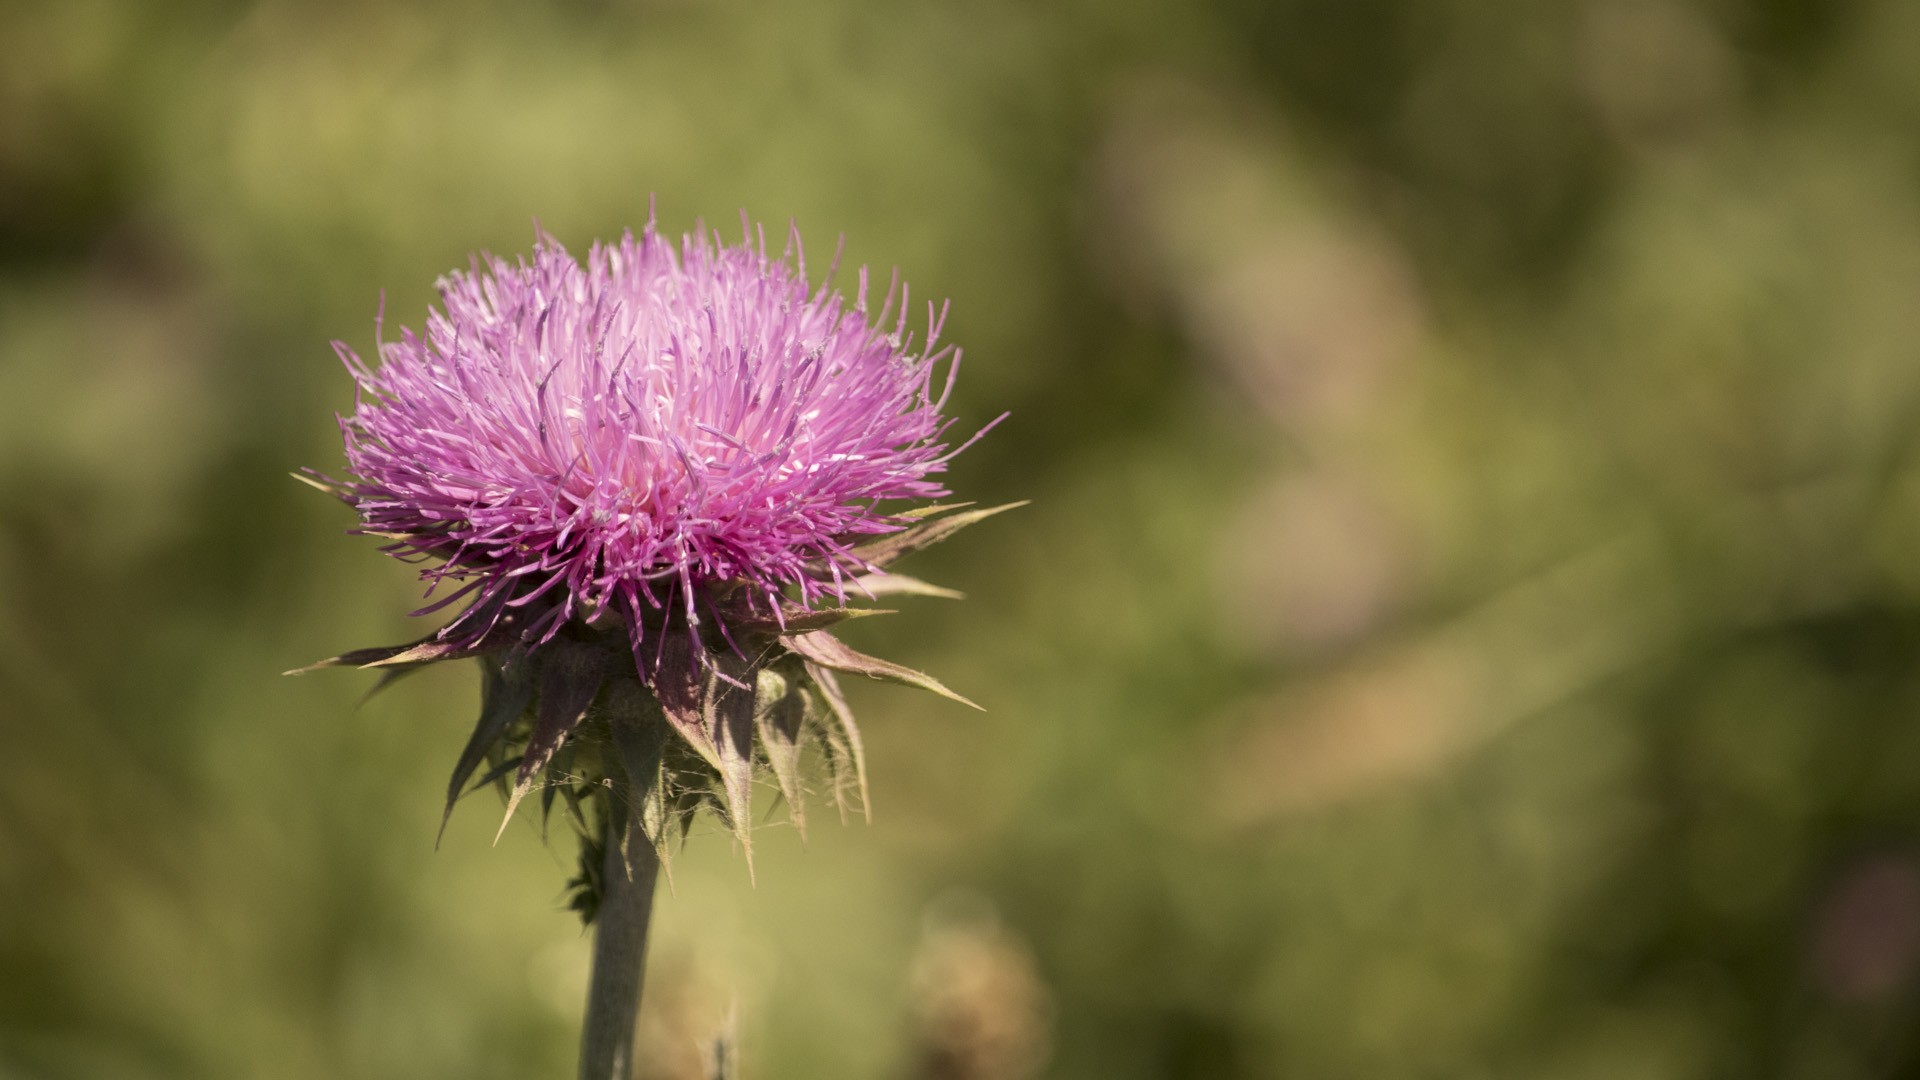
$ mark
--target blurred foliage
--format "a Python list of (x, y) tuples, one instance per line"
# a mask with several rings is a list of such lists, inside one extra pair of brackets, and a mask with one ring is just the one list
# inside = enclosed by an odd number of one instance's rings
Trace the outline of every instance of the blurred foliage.
[(366, 680), (276, 673), (370, 639), (402, 640), (416, 584), (287, 471), (340, 460), (331, 414), (351, 400), (327, 341), (370, 342), (375, 309), (417, 324), (437, 275), (477, 250), (524, 251), (535, 219), (573, 246), (641, 222), (656, 192), (664, 228), (793, 216), (809, 238), (953, 299), (963, 424), (1015, 414), (956, 467), (964, 498), (1036, 501), (915, 565), (971, 596), (854, 630), (989, 706), (987, 718), (911, 693), (866, 686), (875, 825), (761, 830), (755, 888), (722, 833), (696, 836), (663, 903), (647, 1017), (653, 1077), (696, 1075), (714, 1046), (738, 1047), (747, 1077), (1419, 1078), (1868, 1078), (1920, 1070), (1920, 461), (1920, 7), (1903, 0), (1226, 0), (1021, 4), (576, 0), (555, 4), (66, 1), (12, 8), (0, 22), (0, 728), (0, 1075), (36, 1078), (527, 1077), (569, 1073), (587, 950), (561, 896), (572, 842), (518, 826), (493, 849), (494, 807), (473, 799), (434, 852), (438, 792), (476, 700), (470, 672), (429, 672), (356, 710)]

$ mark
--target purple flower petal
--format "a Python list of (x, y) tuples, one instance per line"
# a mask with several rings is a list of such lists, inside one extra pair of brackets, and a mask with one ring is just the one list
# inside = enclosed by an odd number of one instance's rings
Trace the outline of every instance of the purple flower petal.
[[(522, 634), (537, 645), (576, 615), (612, 611), (625, 619), (639, 658), (642, 627), (660, 627), (669, 613), (697, 626), (696, 598), (718, 581), (742, 584), (774, 612), (791, 586), (803, 604), (845, 596), (843, 581), (871, 568), (851, 539), (899, 532), (912, 520), (878, 508), (891, 500), (929, 501), (948, 494), (935, 478), (952, 458), (942, 414), (958, 351), (934, 347), (945, 312), (930, 310), (927, 340), (915, 348), (905, 336), (906, 292), (897, 280), (878, 316), (868, 318), (864, 270), (854, 302), (806, 281), (796, 232), (779, 258), (748, 237), (735, 247), (696, 233), (672, 244), (650, 225), (639, 235), (592, 247), (583, 264), (543, 234), (529, 257), (513, 262), (487, 256), (444, 278), (423, 329), (379, 344), (377, 367), (336, 344), (361, 393), (342, 424), (353, 480), (328, 486), (356, 507), (365, 532), (388, 538), (395, 557), (439, 560), (422, 574), (429, 582), (460, 581), (480, 612), (529, 609)], [(462, 618), (443, 637), (481, 636), (492, 619)]]

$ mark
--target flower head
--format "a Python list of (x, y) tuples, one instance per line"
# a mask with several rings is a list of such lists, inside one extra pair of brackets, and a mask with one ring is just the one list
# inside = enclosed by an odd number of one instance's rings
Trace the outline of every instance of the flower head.
[[(600, 851), (637, 828), (664, 854), (667, 836), (704, 807), (728, 822), (747, 845), (752, 780), (770, 776), (802, 825), (800, 753), (812, 745), (827, 759), (835, 802), (865, 782), (860, 738), (834, 672), (906, 682), (965, 702), (928, 675), (853, 651), (827, 631), (842, 619), (876, 612), (849, 603), (885, 593), (957, 594), (885, 570), (894, 560), (1000, 511), (925, 504), (948, 494), (937, 478), (955, 454), (942, 413), (959, 362), (958, 350), (936, 347), (944, 313), (929, 307), (922, 341), (907, 332), (907, 290), (895, 280), (877, 314), (869, 314), (864, 269), (853, 301), (808, 282), (797, 232), (777, 258), (744, 219), (740, 245), (698, 233), (672, 245), (653, 228), (591, 249), (583, 265), (543, 234), (527, 260), (480, 259), (439, 281), (441, 307), (380, 349), (377, 367), (336, 344), (359, 389), (355, 410), (341, 419), (351, 478), (306, 477), (355, 508), (362, 532), (386, 538), (390, 555), (427, 564), (421, 575), (444, 594), (416, 615), (469, 601), (439, 632), (407, 645), (352, 651), (319, 664), (386, 668), (390, 676), (433, 662), (479, 656), (484, 664), (483, 709), (448, 785), (448, 812), (482, 762), (508, 791), (508, 814), (543, 779), (547, 806), (562, 792), (584, 837), (580, 908), (592, 915)], [(610, 810), (613, 791), (633, 820)]]
[(865, 271), (853, 303), (808, 282), (796, 232), (778, 259), (750, 231), (737, 247), (697, 234), (674, 245), (649, 225), (642, 235), (591, 248), (583, 266), (546, 235), (526, 261), (486, 258), (440, 280), (441, 309), (381, 348), (377, 369), (337, 343), (361, 390), (355, 410), (341, 421), (354, 480), (339, 487), (370, 533), (390, 538), (394, 556), (439, 560), (422, 573), (432, 582), (462, 578), (472, 613), (449, 628), (448, 640), (476, 643), (516, 609), (539, 608), (516, 632), (530, 643), (546, 642), (571, 615), (613, 612), (624, 619), (636, 650), (662, 612), (676, 607), (695, 626), (716, 582), (744, 587), (744, 599), (771, 613), (789, 588), (806, 608), (828, 594), (844, 603), (847, 578), (866, 569), (850, 549), (859, 538), (901, 530), (908, 521), (881, 507), (893, 500), (933, 500), (948, 494), (935, 478), (951, 459), (942, 412), (959, 353), (935, 347), (944, 315), (929, 308), (926, 338), (916, 346), (907, 330), (907, 291), (891, 288), (879, 315), (869, 316)]

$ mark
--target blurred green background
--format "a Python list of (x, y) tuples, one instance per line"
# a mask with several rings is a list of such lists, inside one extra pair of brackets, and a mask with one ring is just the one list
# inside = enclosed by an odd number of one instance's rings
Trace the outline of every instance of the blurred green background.
[(698, 1046), (735, 1017), (749, 1078), (904, 1078), (1875, 1078), (1920, 1071), (1920, 8), (1908, 0), (1142, 0), (1011, 2), (117, 3), (11, 4), (0, 35), (0, 1076), (32, 1078), (513, 1078), (570, 1076), (587, 944), (562, 905), (572, 839), (519, 825), (494, 849), (492, 796), (470, 799), (435, 853), (439, 793), (478, 696), (473, 671), (434, 670), (355, 710), (370, 676), (277, 672), (350, 647), (411, 637), (417, 584), (288, 471), (341, 464), (333, 414), (352, 400), (329, 340), (368, 347), (382, 289), (391, 324), (420, 322), (436, 276), (477, 250), (525, 251), (537, 219), (575, 249), (644, 220), (650, 192), (669, 232), (752, 212), (946, 297), (967, 361), (957, 398), (962, 425), (1014, 417), (956, 464), (962, 498), (1035, 500), (908, 567), (966, 592), (850, 633), (983, 702), (985, 717), (904, 689), (855, 687), (871, 746), (874, 824), (760, 830), (756, 883), (716, 827), (694, 837), (661, 908), (647, 1015), (648, 1078), (700, 1077)]

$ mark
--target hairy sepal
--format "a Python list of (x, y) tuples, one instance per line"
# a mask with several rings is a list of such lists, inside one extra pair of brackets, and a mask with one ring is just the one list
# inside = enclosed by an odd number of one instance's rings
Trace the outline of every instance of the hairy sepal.
[(484, 648), (456, 646), (439, 640), (437, 634), (416, 641), (397, 645), (354, 650), (285, 672), (289, 675), (301, 675), (329, 667), (377, 668), (427, 664), (471, 657), (485, 652)]
[(850, 620), (869, 616), (896, 613), (889, 609), (840, 607), (834, 608), (806, 609), (792, 604), (783, 604), (781, 615), (777, 617), (763, 613), (751, 613), (728, 618), (728, 626), (735, 631), (749, 634), (770, 635), (805, 632), (826, 629)]
[(751, 786), (754, 762), (754, 687), (750, 665), (729, 651), (708, 651), (699, 642), (677, 637), (665, 643), (653, 679), (653, 689), (665, 718), (682, 739), (715, 771), (721, 784), (719, 809), (745, 852), (751, 869)]
[(490, 657), (483, 659), (483, 676), (481, 713), (456, 763), (448, 785), (443, 816), (436, 842), (436, 848), (444, 834), (454, 808), (468, 780), (493, 748), (505, 735), (512, 723), (524, 713), (532, 700), (533, 688), (530, 667), (523, 656), (513, 656), (504, 664)]
[(870, 678), (895, 682), (927, 690), (976, 709), (980, 706), (946, 687), (934, 677), (910, 668), (858, 652), (824, 631), (781, 636), (780, 642), (790, 651), (816, 667), (866, 676)]
[(958, 591), (933, 584), (911, 576), (884, 572), (856, 576), (851, 583), (853, 587), (864, 594), (875, 598), (888, 595), (911, 595), (950, 599), (964, 599), (964, 594)]
[(1027, 500), (997, 506), (965, 511), (922, 521), (903, 530), (851, 549), (851, 556), (863, 564), (877, 570), (882, 569), (902, 557), (945, 540), (966, 527), (1008, 510), (1027, 505)]
[(762, 752), (782, 796), (787, 804), (792, 822), (804, 838), (806, 825), (799, 769), (805, 731), (805, 705), (797, 689), (786, 675), (771, 667), (762, 667), (756, 674), (753, 717)]
[(846, 790), (850, 783), (859, 794), (861, 813), (871, 822), (871, 804), (867, 781), (864, 748), (856, 722), (832, 671), (812, 663), (803, 666), (815, 690), (808, 700), (807, 720), (814, 726), (827, 761), (833, 801), (844, 823), (847, 816)]
[(511, 820), (518, 805), (576, 727), (583, 721), (607, 674), (605, 652), (591, 646), (560, 640), (547, 645), (541, 673), (535, 723), (515, 779), (515, 785), (495, 843)]

